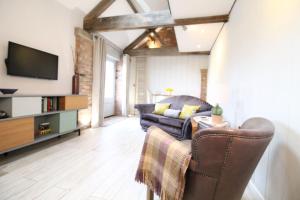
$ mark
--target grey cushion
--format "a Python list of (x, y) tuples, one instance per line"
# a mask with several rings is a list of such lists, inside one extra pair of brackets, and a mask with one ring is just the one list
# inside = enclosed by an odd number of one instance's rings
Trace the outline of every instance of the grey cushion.
[(159, 121), (159, 123), (166, 125), (175, 127), (180, 128), (183, 126), (184, 122), (184, 120), (171, 118), (160, 118)]
[(164, 116), (174, 118), (178, 118), (181, 111), (181, 110), (168, 109), (164, 112)]

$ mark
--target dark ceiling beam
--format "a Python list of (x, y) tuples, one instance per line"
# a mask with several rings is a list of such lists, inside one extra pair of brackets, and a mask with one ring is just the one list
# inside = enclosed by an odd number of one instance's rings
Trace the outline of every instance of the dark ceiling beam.
[(152, 30), (152, 32), (154, 35), (158, 40), (161, 44), (161, 45), (165, 45), (165, 42), (164, 41), (156, 31), (156, 29)]
[(169, 0), (167, 0), (168, 8), (169, 9), (171, 14), (172, 14), (172, 12)]
[[(141, 37), (145, 37), (143, 38), (138, 37), (135, 41), (134, 41), (130, 44), (129, 45), (129, 46), (125, 48), (125, 50), (132, 49), (138, 45), (138, 44), (142, 42), (144, 38), (148, 37), (152, 37), (150, 38), (154, 39), (151, 34), (152, 32), (154, 37), (155, 36), (162, 45), (165, 43), (163, 41), (157, 33), (155, 29), (148, 29), (147, 31), (143, 33)], [(127, 0), (128, 3), (134, 13), (138, 13), (139, 12), (135, 5), (133, 4), (132, 0)]]
[(116, 1), (114, 0), (101, 0), (84, 18), (84, 26), (86, 29), (90, 28), (99, 16), (109, 7)]
[(139, 44), (147, 37), (148, 37), (148, 36), (151, 32), (151, 30), (147, 30), (142, 34), (135, 40), (124, 49), (124, 51), (129, 51), (127, 50), (133, 49)]
[(109, 31), (124, 30), (145, 29), (155, 28), (159, 26), (163, 26), (173, 24), (173, 19), (172, 19), (169, 11), (154, 11), (156, 12), (141, 13), (119, 16), (100, 18), (98, 18), (94, 24), (91, 28), (92, 29), (86, 29), (92, 32), (99, 31)]
[(127, 0), (128, 3), (134, 13), (138, 13), (138, 10), (132, 1), (133, 0)]
[(134, 49), (124, 50), (123, 54), (127, 54), (131, 56), (171, 56), (190, 55), (210, 55), (210, 53), (209, 51), (193, 52), (179, 52), (177, 48), (178, 47), (170, 47), (168, 48), (155, 48), (151, 49), (151, 48), (138, 49)]
[(224, 15), (204, 17), (193, 18), (183, 19), (178, 19), (174, 20), (171, 15), (169, 10), (165, 10), (163, 11), (159, 11), (144, 13), (139, 13), (128, 15), (109, 17), (101, 18), (97, 18), (95, 22), (92, 26), (85, 26), (85, 29), (91, 32), (104, 31), (130, 30), (137, 29), (151, 29), (159, 27), (169, 27), (187, 25), (200, 24), (213, 23), (226, 22), (230, 19), (228, 15)]
[(202, 17), (194, 18), (178, 19), (174, 20), (175, 22), (175, 26), (191, 25), (200, 24), (216, 23), (220, 23), (222, 22), (224, 23), (228, 22), (229, 18), (229, 15), (220, 15), (216, 16)]

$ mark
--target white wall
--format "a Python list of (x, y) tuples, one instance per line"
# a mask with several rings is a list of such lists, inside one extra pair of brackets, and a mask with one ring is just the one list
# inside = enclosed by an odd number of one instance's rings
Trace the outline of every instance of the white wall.
[(147, 86), (151, 93), (157, 93), (164, 94), (164, 89), (170, 87), (174, 89), (174, 95), (188, 95), (200, 97), (201, 83), (201, 74), (200, 72), (201, 68), (208, 68), (208, 56), (198, 56), (190, 55), (188, 56), (170, 56), (148, 57), (147, 60), (146, 74), (147, 80)]
[[(18, 94), (66, 94), (71, 93), (72, 83), (72, 76), (74, 71), (72, 53), (71, 47), (75, 48), (74, 26), (82, 27), (83, 15), (80, 11), (72, 11), (66, 8), (54, 0), (0, 0), (0, 22), (1, 26), (0, 33), (0, 88), (19, 88)], [(53, 81), (28, 78), (22, 78), (14, 76), (8, 76), (6, 73), (6, 68), (4, 60), (7, 56), (7, 49), (8, 41), (12, 41), (21, 44), (42, 50), (59, 56), (59, 64), (58, 81)]]
[(300, 83), (300, 61), (299, 57), (300, 39), (300, 25), (299, 21), (300, 15), (300, 0), (238, 0), (233, 11), (228, 24), (226, 24), (211, 54), (210, 61), (208, 83), (208, 99), (212, 102), (219, 102), (224, 108), (225, 118), (235, 126), (240, 124), (249, 117), (259, 116), (268, 118), (273, 121), (276, 127), (276, 134), (267, 152), (261, 161), (253, 177), (253, 182), (265, 199), (272, 200), (298, 200), (300, 195), (300, 172), (300, 128), (298, 124), (300, 117), (300, 109), (299, 105), (300, 99), (299, 87)]

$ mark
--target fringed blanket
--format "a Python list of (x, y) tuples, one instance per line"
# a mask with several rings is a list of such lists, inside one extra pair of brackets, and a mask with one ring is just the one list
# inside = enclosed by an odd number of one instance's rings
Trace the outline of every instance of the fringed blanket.
[(161, 200), (181, 200), (183, 196), (185, 185), (185, 174), (189, 165), (191, 157), (191, 140), (182, 141), (178, 141), (174, 138), (160, 129), (156, 127), (149, 127), (145, 140), (142, 153), (136, 175), (136, 181), (140, 182), (145, 184), (161, 198)]

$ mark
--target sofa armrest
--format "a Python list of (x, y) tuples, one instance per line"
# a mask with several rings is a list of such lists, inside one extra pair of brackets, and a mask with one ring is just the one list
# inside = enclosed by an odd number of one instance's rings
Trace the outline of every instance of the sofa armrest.
[(184, 124), (182, 128), (182, 134), (184, 137), (184, 139), (191, 139), (192, 135), (192, 131), (191, 118), (197, 116), (211, 116), (211, 111), (204, 111), (202, 112), (196, 113), (190, 117), (186, 119), (185, 120)]
[(205, 111), (197, 113), (196, 113), (191, 117), (200, 116), (209, 116), (210, 117), (212, 113), (211, 111)]
[(153, 112), (155, 108), (155, 104), (137, 104), (133, 107), (135, 108), (139, 111), (140, 115), (144, 114), (145, 113), (151, 113)]

